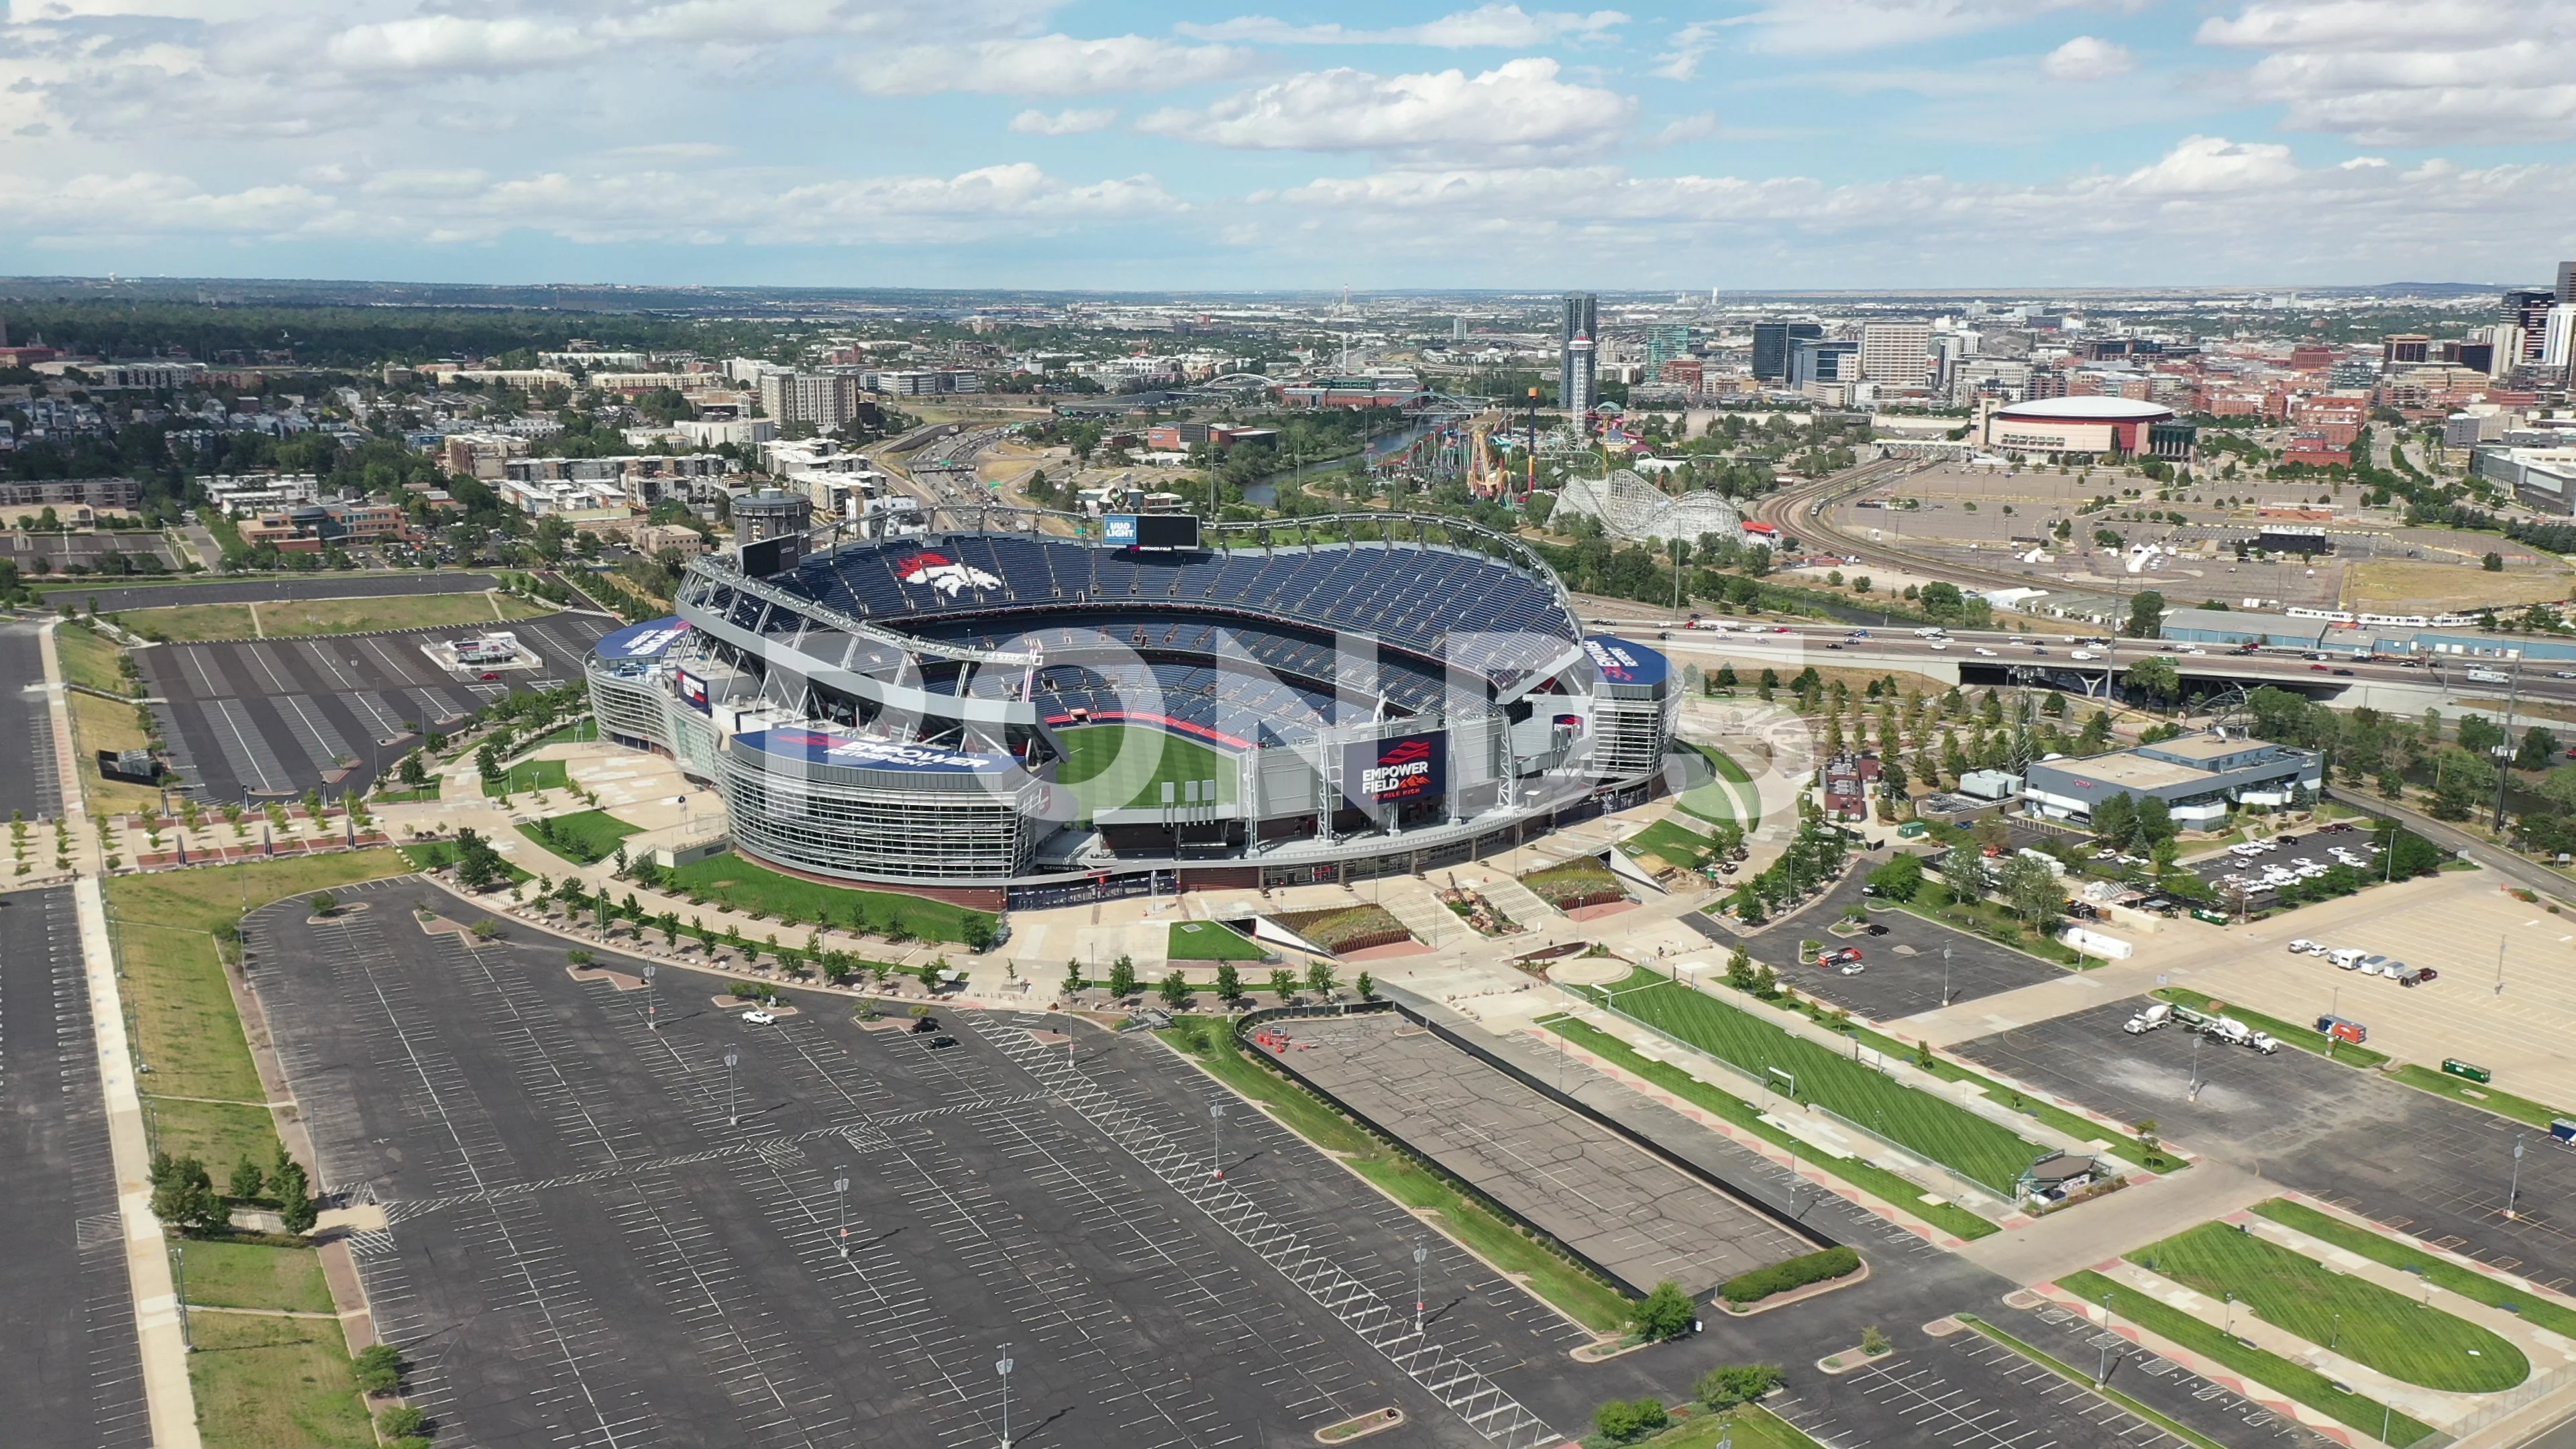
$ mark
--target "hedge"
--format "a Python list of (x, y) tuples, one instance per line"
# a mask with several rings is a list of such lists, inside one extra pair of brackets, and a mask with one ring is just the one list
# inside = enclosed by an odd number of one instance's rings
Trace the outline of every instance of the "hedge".
[(1859, 1268), (1861, 1260), (1855, 1248), (1840, 1245), (1742, 1274), (1724, 1283), (1721, 1294), (1730, 1302), (1744, 1305), (1775, 1294), (1848, 1275)]

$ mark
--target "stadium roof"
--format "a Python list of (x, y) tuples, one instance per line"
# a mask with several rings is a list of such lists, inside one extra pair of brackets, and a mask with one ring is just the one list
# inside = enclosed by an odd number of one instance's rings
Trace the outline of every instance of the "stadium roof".
[(2174, 416), (2173, 409), (2162, 404), (2113, 396), (2068, 396), (2033, 400), (2010, 404), (1998, 410), (1997, 416), (2027, 421), (2050, 420), (2093, 422), (2125, 422), (2162, 420)]

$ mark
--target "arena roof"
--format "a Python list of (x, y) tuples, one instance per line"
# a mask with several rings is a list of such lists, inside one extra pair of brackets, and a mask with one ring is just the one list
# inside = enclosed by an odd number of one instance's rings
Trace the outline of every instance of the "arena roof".
[(1997, 410), (1996, 416), (2017, 421), (2114, 422), (2161, 421), (2174, 417), (2173, 409), (2162, 404), (2112, 396), (2069, 396), (2012, 403)]
[(692, 626), (676, 614), (635, 624), (614, 632), (600, 639), (593, 647), (594, 656), (604, 660), (656, 659), (682, 639)]

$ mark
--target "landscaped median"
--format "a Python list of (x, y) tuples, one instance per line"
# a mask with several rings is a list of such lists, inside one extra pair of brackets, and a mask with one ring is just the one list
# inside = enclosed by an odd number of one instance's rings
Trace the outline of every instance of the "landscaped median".
[(1444, 1232), (1580, 1324), (1600, 1334), (1614, 1333), (1628, 1325), (1635, 1304), (1624, 1292), (1529, 1235), (1468, 1190), (1346, 1116), (1277, 1069), (1243, 1052), (1233, 1040), (1231, 1019), (1186, 1015), (1161, 1036), (1238, 1093), (1268, 1108), (1272, 1117), (1412, 1210), (1429, 1211)]
[(1922, 1185), (1856, 1157), (1838, 1157), (1819, 1153), (1815, 1147), (1770, 1122), (1758, 1108), (1675, 1067), (1642, 1055), (1621, 1039), (1568, 1015), (1541, 1017), (1536, 1024), (1596, 1056), (1696, 1106), (1834, 1176), (1895, 1209), (1965, 1240), (1997, 1233), (1998, 1225), (1950, 1202), (1930, 1202)]
[(2541, 1328), (2576, 1340), (2576, 1308), (2469, 1267), (2440, 1254), (2420, 1249), (2293, 1200), (2273, 1199), (2254, 1205), (2253, 1212), (2291, 1229), (2402, 1272), (2415, 1274), (2437, 1287), (2470, 1300), (2514, 1314)]
[(2054, 1286), (2092, 1308), (2106, 1308), (2116, 1321), (2124, 1321), (2250, 1379), (2281, 1396), (2310, 1407), (2375, 1439), (2385, 1430), (2388, 1443), (2401, 1449), (2436, 1432), (2430, 1427), (2377, 1400), (2336, 1387), (2332, 1380), (2303, 1364), (2247, 1344), (2216, 1325), (2088, 1269), (2060, 1278)]
[(1906, 1085), (1884, 1072), (1690, 987), (1641, 969), (1614, 988), (1573, 987), (1588, 998), (1725, 1061), (1800, 1102), (1820, 1105), (1848, 1123), (1934, 1161), (2008, 1202), (2015, 1199), (2020, 1175), (2045, 1150), (2005, 1127), (1949, 1101)]
[(1724, 1283), (1719, 1294), (1731, 1308), (1744, 1308), (1770, 1297), (1842, 1278), (1859, 1270), (1862, 1262), (1855, 1248), (1839, 1246), (1793, 1258), (1735, 1276)]

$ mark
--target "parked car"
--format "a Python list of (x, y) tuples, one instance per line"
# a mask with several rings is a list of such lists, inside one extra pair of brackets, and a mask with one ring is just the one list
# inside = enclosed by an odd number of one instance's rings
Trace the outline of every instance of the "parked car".
[(2297, 954), (2323, 954), (2325, 949), (2320, 943), (2302, 938), (2295, 939), (2288, 944), (2288, 951)]
[(760, 1025), (773, 1024), (778, 1018), (771, 1012), (757, 1007), (741, 1012), (741, 1020), (750, 1024)]

